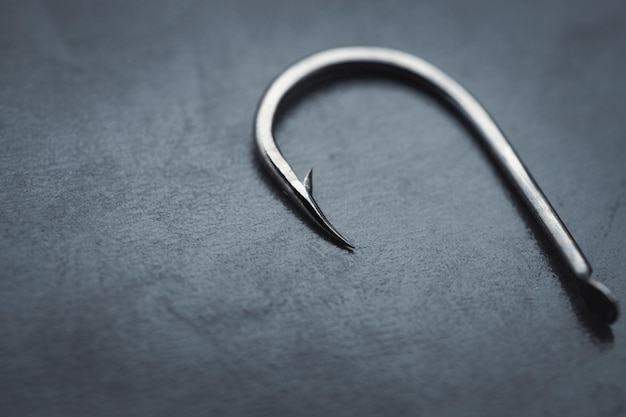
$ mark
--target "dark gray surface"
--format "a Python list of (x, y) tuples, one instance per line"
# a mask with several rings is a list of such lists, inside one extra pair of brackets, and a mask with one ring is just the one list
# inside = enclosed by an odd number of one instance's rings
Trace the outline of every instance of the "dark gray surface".
[(291, 2), (77, 1), (2, 1), (0, 15), (0, 416), (85, 416), (260, 415), (274, 416), (471, 415), (617, 416), (626, 414), (626, 319), (607, 329), (578, 307), (576, 295), (566, 291), (515, 200), (463, 126), (431, 98), (390, 80), (364, 79), (328, 84), (298, 102), (287, 114), (277, 133), (282, 150), (299, 174), (315, 167), (317, 200), (340, 230), (358, 246), (353, 255), (324, 240), (283, 202), (259, 170), (253, 156), (251, 126), (257, 101), (272, 78), (296, 59), (325, 48), (350, 44), (372, 44), (404, 50), (430, 60), (468, 87), (495, 117), (589, 258), (597, 276), (626, 301), (626, 162), (624, 109), (626, 105), (626, 9), (624, 1), (500, 2)]

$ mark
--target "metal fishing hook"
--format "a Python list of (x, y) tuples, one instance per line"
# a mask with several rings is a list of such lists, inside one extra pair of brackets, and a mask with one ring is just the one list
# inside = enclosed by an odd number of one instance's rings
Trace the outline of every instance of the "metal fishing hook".
[(334, 70), (349, 68), (364, 68), (386, 69), (409, 76), (424, 84), (438, 96), (454, 106), (463, 118), (476, 132), (477, 136), (522, 200), (541, 226), (569, 271), (583, 287), (589, 305), (608, 322), (616, 321), (618, 314), (617, 301), (606, 286), (591, 278), (592, 269), (581, 250), (492, 118), (473, 96), (454, 80), (433, 65), (413, 55), (390, 49), (374, 47), (345, 47), (322, 51), (300, 61), (285, 70), (270, 86), (263, 97), (257, 111), (255, 123), (255, 138), (262, 161), (294, 202), (331, 238), (340, 245), (351, 250), (355, 247), (336, 230), (326, 217), (313, 197), (312, 170), (300, 181), (277, 147), (273, 134), (273, 127), (276, 114), (283, 99), (291, 90), (303, 81)]

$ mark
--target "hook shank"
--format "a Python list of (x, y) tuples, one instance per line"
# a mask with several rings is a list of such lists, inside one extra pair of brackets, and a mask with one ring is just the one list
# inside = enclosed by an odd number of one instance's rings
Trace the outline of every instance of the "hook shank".
[(333, 239), (343, 246), (353, 248), (352, 244), (331, 225), (313, 198), (310, 172), (302, 183), (277, 147), (273, 134), (273, 126), (276, 113), (284, 97), (300, 83), (324, 72), (345, 67), (380, 67), (402, 72), (427, 85), (438, 95), (454, 106), (475, 131), (487, 150), (544, 230), (570, 272), (593, 289), (610, 309), (608, 321), (614, 321), (617, 316), (617, 305), (615, 299), (606, 287), (591, 278), (591, 266), (575, 241), (492, 118), (471, 94), (450, 77), (431, 64), (415, 56), (398, 51), (375, 47), (345, 47), (323, 51), (302, 60), (287, 69), (270, 85), (259, 105), (255, 123), (255, 137), (261, 159), (280, 184), (293, 200), (306, 213)]

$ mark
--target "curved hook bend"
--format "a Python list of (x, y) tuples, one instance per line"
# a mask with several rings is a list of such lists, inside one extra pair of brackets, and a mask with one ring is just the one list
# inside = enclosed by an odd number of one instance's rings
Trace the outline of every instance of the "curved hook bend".
[(312, 170), (308, 171), (303, 181), (300, 181), (277, 147), (273, 134), (274, 119), (284, 97), (297, 85), (322, 73), (346, 67), (374, 67), (399, 71), (425, 84), (438, 95), (454, 106), (475, 131), (487, 150), (546, 233), (570, 272), (582, 283), (592, 291), (592, 298), (602, 304), (603, 316), (607, 322), (614, 322), (618, 315), (618, 306), (615, 298), (605, 286), (591, 278), (592, 269), (579, 247), (492, 118), (471, 94), (451, 78), (433, 65), (415, 56), (399, 51), (376, 47), (342, 47), (317, 53), (296, 63), (283, 72), (270, 86), (263, 97), (257, 111), (255, 123), (255, 137), (262, 161), (295, 203), (330, 237), (342, 246), (353, 249), (353, 245), (336, 230), (325, 216), (313, 197), (312, 190)]

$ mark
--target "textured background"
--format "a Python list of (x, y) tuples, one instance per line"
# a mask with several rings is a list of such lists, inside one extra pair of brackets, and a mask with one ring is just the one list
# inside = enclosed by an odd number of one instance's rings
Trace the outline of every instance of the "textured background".
[(315, 51), (340, 45), (371, 44), (404, 50), (434, 62), (474, 93), (499, 123), (595, 267), (595, 275), (626, 301), (626, 151), (624, 112), (626, 105), (626, 5), (623, 1), (497, 2), (473, 1), (308, 1), (1, 1), (0, 8), (0, 416), (233, 416), (461, 416), (614, 416), (626, 414), (626, 319), (608, 329), (579, 307), (575, 293), (569, 296), (525, 214), (463, 125), (427, 95), (391, 80), (364, 78), (325, 84), (292, 106), (277, 130), (279, 145), (300, 176), (315, 166), (317, 199), (333, 223), (358, 246), (352, 255), (323, 239), (286, 204), (255, 163), (251, 130), (256, 104), (271, 80), (289, 64)]

